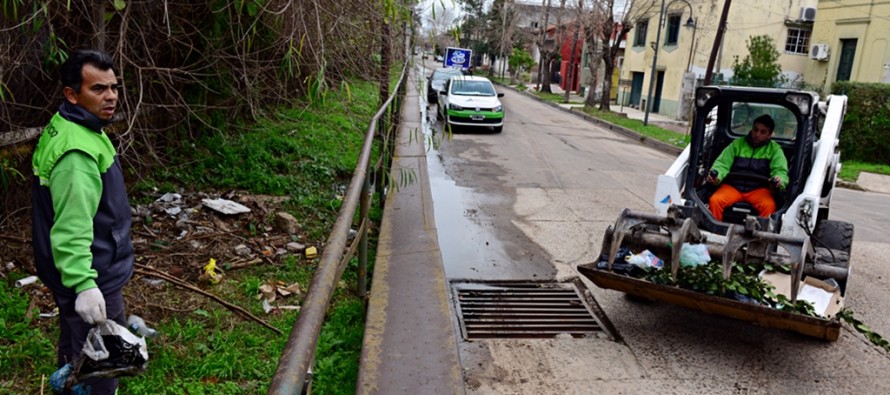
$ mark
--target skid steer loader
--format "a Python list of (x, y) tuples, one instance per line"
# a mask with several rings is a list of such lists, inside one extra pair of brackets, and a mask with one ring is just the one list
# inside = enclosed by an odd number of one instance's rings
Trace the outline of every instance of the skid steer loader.
[[(795, 90), (713, 86), (697, 88), (694, 98), (695, 111), (690, 143), (657, 182), (653, 213), (633, 212), (625, 209), (604, 234), (599, 261), (577, 266), (580, 272), (601, 288), (617, 290), (641, 298), (666, 302), (689, 308), (748, 321), (767, 327), (785, 329), (831, 341), (838, 339), (841, 325), (837, 317), (815, 316), (776, 309), (772, 306), (729, 297), (723, 292), (699, 292), (669, 284), (658, 284), (617, 270), (616, 256), (623, 252), (648, 250), (663, 260), (663, 270), (668, 270), (675, 283), (680, 272), (680, 255), (683, 244), (705, 244), (714, 265), (721, 264), (723, 279), (727, 281), (738, 263), (791, 269), (783, 288), (792, 303), (797, 301), (806, 277), (827, 284), (836, 284), (833, 303), (841, 304), (849, 280), (853, 225), (829, 219), (831, 199), (840, 167), (838, 141), (848, 97), (832, 95), (822, 102), (817, 93)], [(723, 221), (717, 221), (708, 208), (709, 197), (717, 187), (705, 181), (715, 159), (734, 139), (743, 138), (751, 128), (754, 119), (763, 114), (769, 114), (776, 122), (773, 138), (781, 146), (788, 161), (789, 182), (784, 190), (772, 190), (778, 211), (767, 217), (760, 217), (755, 208), (748, 203), (737, 203), (724, 211)], [(757, 179), (756, 175), (730, 173), (724, 180), (730, 177)]]

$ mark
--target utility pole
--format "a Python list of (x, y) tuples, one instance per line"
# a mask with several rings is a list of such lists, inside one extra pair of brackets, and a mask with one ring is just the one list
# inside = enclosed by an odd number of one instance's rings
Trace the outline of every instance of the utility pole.
[(725, 0), (725, 1), (714, 42), (710, 55), (704, 80), (704, 85), (710, 85), (712, 81), (714, 63), (715, 63), (718, 51), (722, 45), (723, 37), (731, 3), (731, 0)]

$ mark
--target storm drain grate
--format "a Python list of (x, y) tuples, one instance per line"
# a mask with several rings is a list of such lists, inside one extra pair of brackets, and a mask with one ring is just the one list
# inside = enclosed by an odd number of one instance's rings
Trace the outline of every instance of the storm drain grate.
[(602, 331), (602, 325), (591, 313), (590, 307), (580, 295), (578, 287), (573, 283), (549, 283), (487, 282), (485, 283), (453, 283), (452, 288), (456, 302), (462, 334), (466, 340), (493, 338), (551, 338), (561, 334), (569, 334), (576, 338)]

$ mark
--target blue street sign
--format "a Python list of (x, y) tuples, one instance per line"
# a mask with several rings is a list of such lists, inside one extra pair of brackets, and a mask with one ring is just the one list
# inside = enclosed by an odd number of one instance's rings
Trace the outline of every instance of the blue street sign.
[(448, 67), (466, 69), (470, 69), (472, 58), (472, 50), (461, 48), (447, 47), (444, 59), (444, 66)]

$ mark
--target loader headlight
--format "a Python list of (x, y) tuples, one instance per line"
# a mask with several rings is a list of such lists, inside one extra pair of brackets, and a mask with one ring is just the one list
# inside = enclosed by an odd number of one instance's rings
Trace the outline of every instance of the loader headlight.
[(719, 89), (715, 88), (699, 88), (696, 93), (696, 107), (704, 107), (708, 100), (719, 95)]
[(802, 115), (809, 115), (811, 108), (811, 103), (812, 97), (808, 95), (804, 94), (794, 93), (789, 93), (786, 97), (786, 101), (791, 103), (798, 107)]

